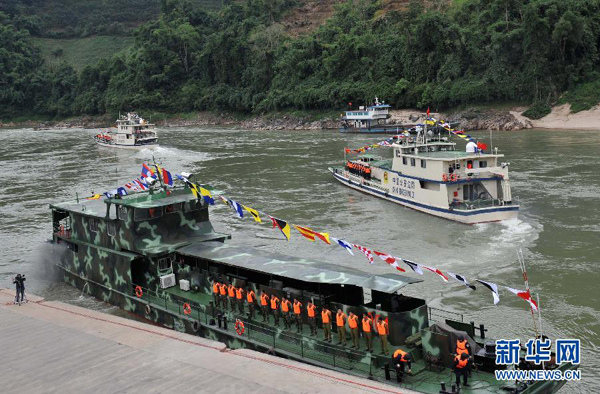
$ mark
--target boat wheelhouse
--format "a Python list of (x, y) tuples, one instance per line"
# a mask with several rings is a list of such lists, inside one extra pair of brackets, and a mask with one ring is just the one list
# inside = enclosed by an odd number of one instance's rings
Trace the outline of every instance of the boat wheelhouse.
[(513, 218), (518, 215), (519, 205), (513, 200), (508, 173), (508, 164), (502, 161), (504, 155), (498, 153), (496, 148), (495, 153), (485, 153), (479, 150), (474, 142), (469, 142), (464, 151), (456, 150), (456, 144), (440, 134), (435, 136), (423, 130), (415, 137), (403, 135), (391, 146), (393, 153), (393, 159), (378, 158), (371, 155), (365, 155), (346, 162), (344, 167), (328, 168), (335, 178), (348, 187), (433, 215), (467, 224), (498, 221)]
[[(422, 280), (394, 273), (376, 275), (353, 268), (312, 259), (291, 257), (249, 247), (236, 247), (227, 242), (229, 236), (215, 231), (209, 219), (208, 205), (196, 198), (188, 188), (177, 187), (169, 190), (153, 190), (148, 192), (107, 199), (76, 200), (51, 205), (53, 226), (51, 255), (53, 264), (66, 282), (97, 298), (151, 321), (177, 330), (223, 342), (230, 348), (249, 348), (350, 374), (378, 380), (423, 393), (450, 393), (452, 377), (445, 387), (440, 385), (442, 371), (447, 377), (454, 358), (454, 348), (457, 336), (465, 336), (471, 345), (477, 371), (469, 380), (478, 393), (555, 393), (566, 381), (506, 382), (496, 380), (493, 370), (504, 367), (495, 365), (495, 349), (490, 343), (484, 326), (464, 322), (464, 316), (428, 307), (423, 299), (400, 294), (406, 285), (415, 285)], [(391, 378), (392, 368), (390, 356), (381, 355), (381, 341), (374, 340), (374, 351), (366, 352), (361, 338), (361, 350), (333, 344), (322, 339), (320, 309), (326, 306), (335, 314), (337, 309), (388, 321), (390, 352), (401, 348), (413, 357), (412, 374)], [(243, 302), (232, 310), (227, 303), (214, 303), (212, 286), (216, 282), (242, 289), (245, 296), (251, 289), (259, 300), (261, 294), (300, 301), (305, 308), (309, 301), (317, 306), (318, 336), (309, 335), (307, 313), (301, 313), (302, 330), (286, 329), (248, 313), (248, 304)], [(548, 365), (546, 369), (572, 370), (578, 368), (572, 364)]]
[(118, 126), (114, 129), (110, 129), (102, 132), (93, 137), (96, 143), (102, 146), (129, 149), (137, 149), (158, 147), (158, 139), (155, 125), (148, 122), (135, 113), (129, 113), (125, 116), (121, 116), (116, 122)]

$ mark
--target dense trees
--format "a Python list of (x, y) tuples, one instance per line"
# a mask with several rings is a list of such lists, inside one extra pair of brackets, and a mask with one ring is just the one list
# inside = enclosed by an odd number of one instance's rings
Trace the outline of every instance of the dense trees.
[[(50, 115), (97, 114), (113, 111), (155, 109), (168, 112), (213, 109), (259, 112), (290, 108), (320, 109), (344, 107), (347, 102), (366, 102), (377, 96), (399, 107), (445, 107), (463, 104), (507, 100), (534, 103), (539, 107), (555, 102), (565, 92), (580, 86), (595, 86), (600, 78), (600, 3), (596, 0), (461, 0), (428, 10), (421, 0), (413, 0), (405, 11), (381, 12), (380, 3), (372, 0), (350, 0), (338, 6), (333, 17), (311, 34), (295, 39), (287, 37), (281, 18), (295, 4), (293, 0), (250, 0), (243, 2), (224, 2), (224, 7), (217, 14), (186, 0), (161, 0), (159, 17), (140, 26), (135, 32), (136, 45), (127, 55), (119, 55), (83, 70), (79, 75), (66, 64), (52, 68), (43, 65), (38, 53), (28, 40), (28, 31), (37, 29), (35, 18), (21, 14), (17, 0), (6, 0), (7, 8), (0, 16), (0, 103), (5, 113), (25, 109)], [(592, 88), (586, 88), (586, 103), (593, 100)], [(87, 0), (83, 5), (96, 2)]]

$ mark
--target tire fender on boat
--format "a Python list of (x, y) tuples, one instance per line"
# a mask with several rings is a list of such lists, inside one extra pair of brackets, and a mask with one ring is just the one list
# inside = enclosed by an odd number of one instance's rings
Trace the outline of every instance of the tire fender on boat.
[(152, 314), (151, 313), (151, 308), (149, 304), (146, 304), (145, 309), (145, 313), (148, 315)]
[(194, 320), (192, 324), (192, 329), (194, 333), (196, 333), (198, 332), (200, 328), (200, 324), (199, 321), (195, 320)]

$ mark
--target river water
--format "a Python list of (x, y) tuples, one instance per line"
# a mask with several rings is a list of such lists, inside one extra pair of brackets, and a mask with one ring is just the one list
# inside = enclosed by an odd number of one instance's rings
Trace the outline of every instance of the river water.
[[(493, 142), (509, 162), (513, 196), (518, 196), (522, 205), (518, 219), (498, 223), (469, 226), (437, 218), (351, 190), (334, 180), (327, 170), (328, 166), (342, 164), (344, 147), (354, 148), (380, 140), (382, 136), (342, 135), (335, 131), (248, 131), (223, 128), (170, 128), (160, 130), (161, 147), (154, 150), (130, 151), (98, 147), (90, 140), (96, 131), (79, 129), (39, 131), (28, 129), (0, 129), (0, 160), (3, 171), (0, 190), (0, 287), (12, 287), (11, 279), (17, 272), (28, 274), (27, 289), (46, 297), (115, 313), (115, 308), (80, 295), (79, 290), (45, 279), (40, 268), (44, 253), (43, 246), (51, 231), (49, 203), (82, 197), (116, 188), (139, 175), (141, 163), (154, 157), (173, 173), (188, 171), (200, 174), (202, 180), (239, 202), (277, 217), (397, 256), (463, 275), (471, 280), (477, 278), (520, 289), (524, 287), (516, 255), (519, 248), (524, 252), (533, 292), (540, 294), (544, 332), (551, 338), (579, 338), (582, 344), (582, 382), (568, 384), (563, 392), (596, 393), (600, 382), (600, 270), (600, 172), (598, 168), (600, 149), (600, 132), (534, 130), (494, 133)], [(422, 283), (409, 286), (404, 292), (427, 299), (431, 306), (465, 314), (465, 320), (485, 323), (491, 337), (530, 339), (533, 335), (532, 320), (527, 303), (506, 291), (501, 291), (501, 302), (494, 307), (490, 292), (481, 286), (474, 292), (455, 282), (444, 283), (434, 274), (425, 273)], [(231, 233), (233, 243), (356, 267), (376, 273), (390, 273), (391, 268), (379, 260), (372, 267), (360, 252), (351, 257), (343, 248), (309, 241), (293, 231), (290, 243), (268, 223), (256, 224), (249, 218), (240, 219), (222, 203), (210, 210), (216, 231)], [(489, 133), (473, 133), (482, 137), (489, 143)]]

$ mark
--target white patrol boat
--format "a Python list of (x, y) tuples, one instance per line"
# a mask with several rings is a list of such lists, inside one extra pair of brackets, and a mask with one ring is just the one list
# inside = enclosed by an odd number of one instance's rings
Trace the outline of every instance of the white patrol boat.
[(117, 148), (134, 149), (149, 148), (158, 147), (158, 139), (155, 125), (148, 122), (135, 113), (129, 113), (125, 116), (121, 116), (116, 122), (118, 127), (97, 134), (94, 139), (98, 145)]
[(359, 110), (350, 110), (341, 115), (341, 122), (339, 131), (343, 133), (369, 133), (373, 134), (380, 133), (390, 133), (397, 134), (415, 125), (392, 125), (387, 123), (391, 115), (388, 113), (391, 106), (375, 97), (375, 101), (373, 105), (369, 106), (359, 106)]
[(496, 153), (482, 153), (475, 142), (469, 142), (465, 151), (456, 150), (456, 144), (449, 141), (449, 137), (428, 137), (425, 129), (414, 138), (407, 135), (399, 136), (391, 146), (394, 154), (392, 160), (368, 154), (346, 162), (344, 167), (328, 168), (334, 177), (345, 185), (357, 190), (433, 215), (467, 224), (498, 221), (517, 217), (519, 205), (513, 202), (508, 173), (508, 163), (501, 162), (504, 155)]

